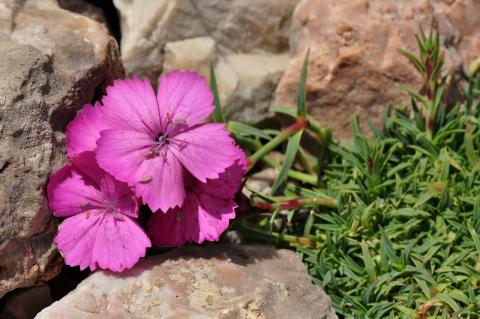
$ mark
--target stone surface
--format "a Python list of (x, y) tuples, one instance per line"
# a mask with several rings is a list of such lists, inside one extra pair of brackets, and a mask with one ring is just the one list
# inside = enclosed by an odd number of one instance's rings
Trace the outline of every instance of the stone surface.
[(307, 87), (307, 99), (309, 110), (323, 125), (333, 127), (337, 138), (350, 138), (349, 122), (353, 114), (359, 114), (363, 128), (367, 127), (367, 120), (371, 120), (378, 125), (382, 113), (386, 107), (396, 102), (408, 100), (395, 86), (399, 84), (405, 84), (415, 87), (420, 87), (420, 80), (413, 68), (398, 52), (398, 48), (406, 48), (416, 52), (417, 48), (414, 34), (419, 32), (419, 25), (428, 31), (433, 22), (440, 31), (445, 52), (446, 68), (450, 71), (480, 55), (480, 29), (477, 24), (480, 19), (480, 2), (475, 0), (453, 0), (445, 1), (423, 0), (419, 1), (349, 0), (301, 0), (294, 11), (290, 41), (293, 57), (277, 89), (276, 102), (282, 105), (294, 105), (298, 81), (306, 49), (310, 47), (309, 77)]
[[(121, 51), (127, 74), (144, 76), (148, 76), (152, 81), (156, 81), (161, 72), (166, 72), (175, 69), (194, 69), (208, 77), (209, 64), (213, 62), (219, 78), (218, 84), (222, 101), (228, 117), (253, 123), (261, 121), (266, 114), (265, 109), (266, 102), (271, 100), (278, 81), (287, 65), (288, 37), (292, 12), (298, 0), (204, 0), (200, 1), (186, 0), (171, 1), (167, 0), (113, 0), (121, 15), (122, 34)], [(251, 79), (255, 81), (254, 85), (246, 81)]]
[(85, 103), (100, 95), (105, 85), (121, 73), (116, 42), (109, 36), (104, 26), (90, 19), (59, 8), (55, 0), (3, 0), (0, 4), (0, 122), (0, 297), (9, 291), (19, 287), (26, 287), (53, 277), (59, 270), (62, 262), (52, 242), (57, 228), (57, 222), (50, 213), (45, 196), (45, 188), (49, 174), (65, 162), (64, 147), (64, 131), (68, 122)]
[(5, 319), (25, 319), (34, 318), (41, 310), (50, 305), (53, 301), (48, 284), (26, 288), (19, 289), (8, 294), (2, 301), (0, 305), (0, 318)]
[[(227, 105), (224, 109), (225, 116), (230, 119), (248, 123), (257, 123), (266, 118), (269, 114), (269, 109), (272, 104), (273, 94), (289, 60), (289, 54), (236, 54), (226, 56), (225, 60), (228, 67), (235, 73), (235, 77), (238, 81), (236, 88), (230, 94), (225, 96), (224, 105)], [(219, 82), (228, 81), (226, 75), (219, 71)]]
[(176, 69), (189, 70), (195, 71), (204, 76), (209, 77), (209, 68), (215, 57), (215, 41), (212, 37), (206, 37), (201, 37), (166, 43), (165, 47), (163, 71), (166, 72), (170, 72)]
[(228, 318), (237, 319), (272, 318), (332, 319), (337, 318), (331, 307), (330, 299), (320, 287), (312, 285), (302, 263), (293, 252), (262, 246), (213, 245), (205, 247), (193, 247), (173, 250), (162, 255), (149, 257), (138, 264), (131, 270), (121, 274), (100, 271), (93, 274), (68, 295), (36, 315), (36, 319), (131, 318)]

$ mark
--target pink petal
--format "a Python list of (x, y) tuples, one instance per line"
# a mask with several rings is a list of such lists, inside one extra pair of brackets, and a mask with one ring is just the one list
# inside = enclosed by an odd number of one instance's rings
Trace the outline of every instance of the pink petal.
[(180, 71), (176, 70), (167, 75), (162, 75), (160, 78), (157, 98), (159, 107), (162, 111), (161, 115), (164, 127), (165, 127), (169, 118), (173, 123), (182, 122), (190, 126), (196, 125), (206, 119), (212, 112), (214, 108), (213, 103), (213, 95), (208, 86), (204, 78), (193, 72)]
[(74, 266), (79, 266), (82, 270), (88, 267), (93, 271), (98, 267), (115, 271), (121, 271), (134, 265), (141, 257), (145, 256), (146, 248), (151, 246), (150, 241), (140, 226), (127, 216), (120, 215), (117, 217), (102, 210), (93, 210), (86, 213), (79, 214), (68, 218), (61, 224), (59, 231), (54, 241), (64, 258), (67, 265)]
[(160, 130), (161, 126), (160, 117), (160, 113), (155, 94), (150, 82), (146, 79), (142, 81), (140, 78), (134, 77), (134, 78), (122, 80), (115, 80), (113, 86), (107, 87), (107, 94), (102, 100), (104, 107), (105, 121), (114, 129), (132, 130), (149, 134), (155, 136)]
[(135, 185), (138, 181), (135, 176), (140, 165), (147, 159), (153, 140), (150, 136), (144, 133), (121, 130), (110, 130), (102, 131), (100, 139), (97, 142), (96, 158), (100, 167), (102, 168), (118, 179), (127, 183), (131, 186)]
[(139, 169), (140, 174), (137, 177), (137, 183), (135, 186), (136, 194), (142, 198), (143, 202), (147, 204), (153, 212), (160, 210), (164, 212), (171, 208), (182, 205), (185, 197), (185, 192), (183, 178), (183, 168), (180, 163), (171, 153), (167, 153), (165, 158), (160, 156), (148, 161), (143, 162)]
[(55, 216), (63, 217), (75, 215), (96, 207), (100, 207), (103, 201), (103, 195), (92, 180), (87, 177), (76, 170), (71, 165), (67, 165), (50, 176), (50, 180), (47, 189), (49, 204)]
[(97, 264), (99, 268), (105, 269), (109, 269), (113, 271), (119, 272), (129, 268), (136, 264), (140, 258), (145, 256), (146, 248), (151, 246), (150, 240), (141, 227), (135, 222), (127, 216), (119, 216), (115, 217), (111, 214), (106, 214), (98, 225), (92, 253), (92, 260)]
[(231, 166), (227, 168), (225, 172), (221, 173), (217, 179), (208, 179), (206, 183), (198, 183), (197, 186), (198, 191), (202, 193), (210, 194), (215, 197), (228, 199), (233, 197), (238, 191), (244, 174), (246, 170), (246, 159), (244, 153), (238, 148), (238, 160)]
[(165, 211), (169, 209), (182, 204), (184, 196), (182, 167), (176, 158), (169, 153), (165, 156), (150, 157), (149, 154), (153, 141), (147, 134), (130, 131), (106, 130), (101, 133), (101, 137), (98, 142), (97, 156), (96, 157), (100, 166), (118, 179), (126, 182), (135, 189), (137, 196), (142, 197), (143, 202), (149, 205), (153, 212), (160, 209)]
[(88, 212), (79, 214), (68, 218), (63, 221), (55, 238), (54, 241), (58, 248), (64, 258), (66, 264), (70, 266), (80, 266), (81, 271), (89, 266), (92, 271), (96, 269), (96, 265), (92, 258), (92, 253), (97, 233), (97, 229), (100, 223), (102, 216), (102, 211), (97, 210), (93, 210)]
[(101, 104), (97, 102), (94, 106), (88, 104), (82, 109), (71, 123), (67, 127), (66, 135), (67, 145), (67, 154), (70, 160), (74, 161), (76, 157), (85, 152), (91, 152), (95, 150), (97, 141), (100, 136), (100, 132), (108, 128), (108, 127), (104, 120)]
[(123, 214), (134, 218), (138, 218), (138, 205), (137, 200), (132, 191), (127, 184), (119, 181), (115, 179), (109, 174), (105, 174), (101, 182), (101, 190), (104, 196), (112, 203), (114, 203), (115, 209)]
[(171, 210), (166, 213), (158, 213), (153, 215), (148, 224), (149, 234), (155, 244), (159, 246), (170, 247), (182, 245), (188, 242), (202, 243), (204, 240), (217, 241), (224, 230), (228, 229), (229, 220), (235, 218), (235, 213), (234, 209), (238, 206), (230, 199), (224, 199), (214, 198), (207, 194), (200, 194), (193, 193), (189, 194), (182, 207)]
[(75, 169), (87, 176), (97, 185), (100, 185), (102, 179), (105, 174), (105, 171), (99, 167), (95, 157), (95, 152), (91, 151), (86, 151), (81, 153), (72, 159), (72, 163)]
[(229, 132), (226, 131), (223, 124), (205, 124), (196, 126), (175, 136), (176, 145), (170, 145), (169, 149), (190, 173), (202, 182), (206, 182), (206, 179), (214, 179), (218, 178), (220, 173), (224, 172), (226, 168), (234, 164), (238, 155), (238, 150), (234, 144), (234, 140), (229, 136)]

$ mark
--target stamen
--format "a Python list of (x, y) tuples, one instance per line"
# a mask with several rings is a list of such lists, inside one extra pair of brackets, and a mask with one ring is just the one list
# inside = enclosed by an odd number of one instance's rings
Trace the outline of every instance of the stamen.
[(147, 183), (151, 181), (152, 181), (152, 176), (144, 176), (137, 182), (142, 183)]

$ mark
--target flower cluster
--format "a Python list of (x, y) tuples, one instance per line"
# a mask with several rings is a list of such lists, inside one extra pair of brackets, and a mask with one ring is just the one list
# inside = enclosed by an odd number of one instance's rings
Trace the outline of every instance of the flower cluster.
[(235, 215), (236, 204), (233, 200), (246, 168), (246, 158), (222, 124), (203, 123), (213, 110), (213, 96), (203, 78), (192, 72), (175, 71), (160, 78), (158, 90), (156, 95), (149, 81), (136, 78), (115, 81), (101, 101), (93, 105), (86, 105), (66, 129), (67, 153), (70, 163), (52, 175), (48, 187), (49, 204), (55, 216), (66, 218), (61, 225), (55, 241), (67, 264), (73, 266), (108, 269), (119, 271), (132, 267), (145, 253), (151, 242), (144, 230), (135, 220), (138, 216), (140, 203), (147, 204), (154, 214), (148, 223), (148, 233), (157, 246), (177, 246), (189, 242), (201, 243), (205, 240), (216, 241)]

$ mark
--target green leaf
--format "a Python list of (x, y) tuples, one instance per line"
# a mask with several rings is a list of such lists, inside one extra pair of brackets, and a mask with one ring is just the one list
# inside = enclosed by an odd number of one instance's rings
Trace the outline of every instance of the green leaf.
[(225, 121), (223, 113), (221, 107), (220, 99), (217, 85), (215, 71), (212, 63), (210, 66), (210, 86), (212, 91), (214, 95), (214, 103), (215, 107), (214, 112), (214, 121), (218, 123), (224, 123)]
[(233, 121), (229, 121), (227, 126), (228, 130), (236, 134), (247, 135), (248, 135), (261, 138), (268, 140), (272, 140), (271, 136), (267, 134), (263, 131), (250, 125), (239, 122)]
[(447, 305), (455, 312), (460, 311), (461, 308), (455, 300), (449, 296), (445, 294), (439, 294), (435, 296), (435, 299)]
[(288, 171), (291, 169), (299, 148), (300, 142), (302, 136), (303, 130), (300, 130), (289, 138), (285, 155), (285, 160), (283, 164), (282, 168), (274, 183), (272, 187), (271, 194), (276, 194), (285, 182), (288, 175)]
[(465, 150), (467, 158), (471, 167), (477, 167), (478, 162), (477, 157), (475, 153), (475, 151), (472, 134), (472, 126), (470, 122), (466, 124), (465, 133), (465, 138), (464, 136), (465, 142), (464, 140), (465, 146)]
[(306, 117), (306, 82), (307, 80), (308, 66), (310, 49), (308, 49), (304, 59), (302, 70), (299, 83), (297, 95), (297, 115), (300, 117)]
[(361, 247), (362, 251), (363, 261), (365, 265), (365, 268), (367, 272), (369, 280), (370, 283), (374, 282), (376, 279), (376, 277), (375, 264), (371, 256), (367, 246), (365, 242), (363, 241), (362, 240)]
[(314, 222), (314, 215), (312, 210), (309, 214), (307, 220), (305, 224), (304, 231), (303, 233), (305, 237), (307, 237), (311, 234), (311, 230)]
[(411, 53), (403, 49), (399, 49), (399, 52), (407, 58), (415, 67), (419, 72), (423, 73), (425, 72), (425, 68), (419, 60)]

